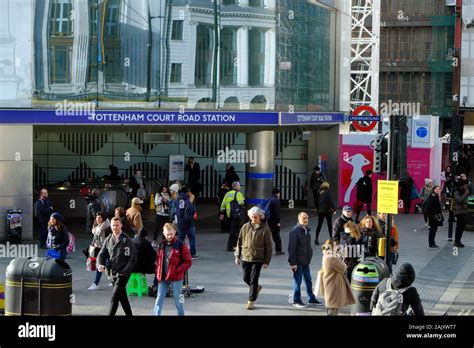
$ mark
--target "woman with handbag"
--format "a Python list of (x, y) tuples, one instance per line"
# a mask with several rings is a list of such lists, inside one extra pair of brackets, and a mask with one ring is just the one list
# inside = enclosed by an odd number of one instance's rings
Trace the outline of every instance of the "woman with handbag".
[(64, 216), (56, 212), (50, 215), (50, 219), (48, 223), (48, 231), (47, 242), (46, 242), (48, 249), (47, 257), (55, 258), (65, 261), (67, 254), (67, 248), (69, 244), (69, 232), (64, 223)]
[(322, 263), (322, 267), (320, 271), (320, 287), (318, 293), (319, 296), (324, 296), (325, 302), (325, 306), (327, 310), (327, 316), (333, 316), (338, 315), (339, 308), (354, 304), (355, 302), (348, 279), (345, 275), (347, 268), (343, 261), (341, 256), (337, 253), (338, 247), (337, 242), (327, 240), (322, 247), (323, 254)]
[[(92, 229), (93, 239), (91, 244), (89, 247), (89, 251), (88, 262), (93, 263), (96, 259), (102, 247), (106, 237), (111, 234), (111, 225), (109, 220), (106, 216), (104, 212), (99, 211), (96, 215)], [(102, 272), (100, 272), (93, 267), (92, 266), (91, 271), (96, 270), (95, 280), (88, 289), (90, 291), (94, 291), (99, 289), (99, 286), (98, 286), (102, 276)]]
[(378, 250), (378, 239), (384, 237), (382, 230), (379, 224), (378, 220), (374, 217), (367, 214), (361, 221), (359, 225), (359, 229), (362, 237), (361, 243), (365, 246), (365, 257), (372, 256), (377, 256)]
[(419, 194), (420, 198), (420, 202), (419, 203), (424, 216), (425, 226), (425, 227), (429, 227), (427, 210), (426, 209), (426, 205), (428, 204), (428, 200), (433, 190), (433, 182), (431, 179), (427, 178), (425, 180), (425, 184), (421, 190)]
[(436, 245), (435, 240), (436, 233), (439, 226), (443, 226), (444, 216), (443, 218), (442, 211), (440, 201), (440, 195), (441, 189), (437, 184), (433, 188), (433, 192), (429, 195), (428, 200), (426, 207), (426, 213), (428, 217), (429, 229), (429, 236), (428, 240), (430, 249), (439, 249), (439, 246)]

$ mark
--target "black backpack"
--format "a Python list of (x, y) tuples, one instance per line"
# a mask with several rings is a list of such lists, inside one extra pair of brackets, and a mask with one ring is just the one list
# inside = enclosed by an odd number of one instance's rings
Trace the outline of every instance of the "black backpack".
[(242, 208), (239, 203), (237, 199), (237, 195), (238, 193), (236, 190), (234, 197), (234, 198), (230, 203), (230, 218), (236, 220), (241, 220), (243, 215)]
[(181, 221), (188, 225), (189, 224), (193, 221), (194, 215), (192, 211), (189, 206), (184, 199), (180, 199), (178, 202), (178, 216), (180, 220)]

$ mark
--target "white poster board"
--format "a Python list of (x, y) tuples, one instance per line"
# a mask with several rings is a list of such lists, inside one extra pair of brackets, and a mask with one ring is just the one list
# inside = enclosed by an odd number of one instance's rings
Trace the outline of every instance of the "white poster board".
[(177, 180), (183, 182), (184, 180), (185, 158), (184, 155), (169, 155), (169, 182), (171, 183)]

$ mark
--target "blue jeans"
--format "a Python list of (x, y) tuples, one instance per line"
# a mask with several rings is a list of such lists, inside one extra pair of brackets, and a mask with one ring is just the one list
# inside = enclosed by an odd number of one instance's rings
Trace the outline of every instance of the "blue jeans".
[(96, 274), (96, 275), (94, 283), (97, 285), (99, 285), (100, 279), (101, 281), (102, 273), (104, 272), (99, 272), (97, 269)]
[(179, 229), (179, 237), (180, 241), (184, 243), (186, 236), (188, 236), (190, 248), (190, 252), (192, 256), (196, 255), (196, 248), (195, 227), (194, 225), (188, 228), (183, 228)]
[(156, 300), (154, 310), (154, 315), (159, 316), (161, 315), (169, 283), (170, 285), (171, 283), (173, 291), (173, 295), (177, 312), (179, 316), (185, 316), (183, 302), (184, 304), (184, 297), (182, 294), (182, 289), (183, 281), (181, 280), (179, 281), (174, 281), (170, 282), (162, 281), (158, 283), (157, 299)]
[(303, 278), (304, 278), (307, 294), (310, 301), (314, 300), (315, 296), (312, 289), (312, 282), (309, 265), (298, 265), (296, 270), (293, 274), (293, 289), (294, 293), (293, 298), (293, 303), (301, 302), (301, 292), (300, 288)]

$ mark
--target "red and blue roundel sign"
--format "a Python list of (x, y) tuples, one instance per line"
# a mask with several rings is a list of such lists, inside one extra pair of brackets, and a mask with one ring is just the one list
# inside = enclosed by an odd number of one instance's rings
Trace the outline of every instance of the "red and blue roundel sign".
[[(349, 116), (349, 120), (352, 121), (352, 125), (359, 131), (366, 132), (370, 131), (376, 127), (378, 121), (380, 121), (380, 117), (374, 109), (370, 106), (366, 105), (363, 105), (358, 107), (354, 110), (353, 115)], [(372, 116), (360, 116), (360, 114), (365, 111), (369, 112)]]

